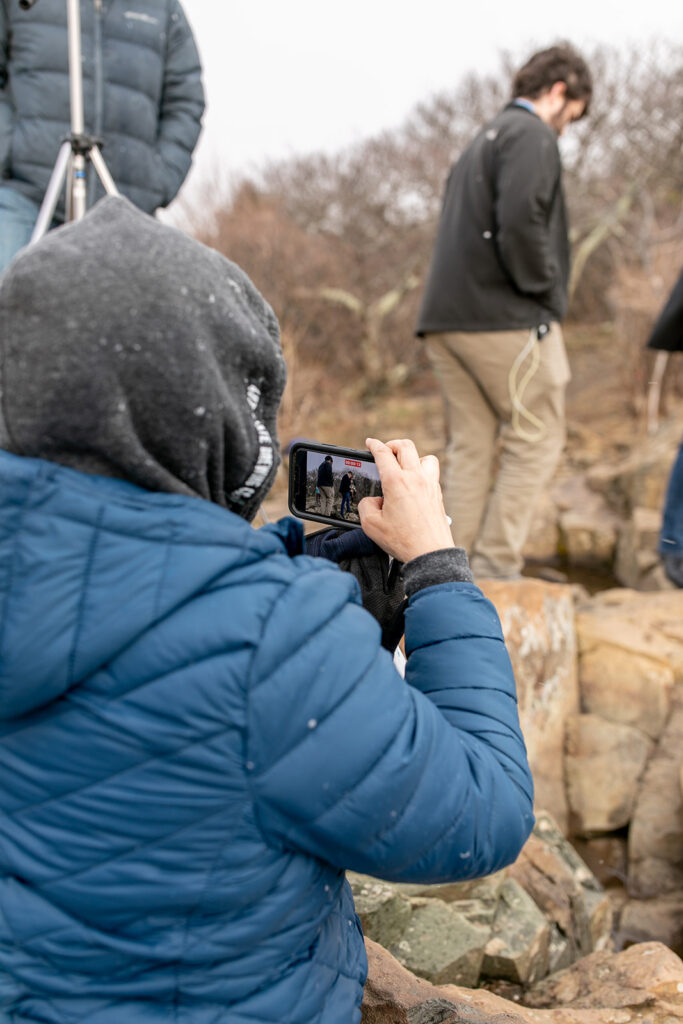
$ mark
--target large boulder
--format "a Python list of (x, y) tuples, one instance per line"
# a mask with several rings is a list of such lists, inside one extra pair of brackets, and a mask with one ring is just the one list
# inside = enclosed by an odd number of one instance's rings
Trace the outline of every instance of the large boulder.
[(650, 940), (654, 936), (677, 954), (683, 956), (683, 891), (677, 891), (647, 900), (629, 899), (621, 909), (618, 938), (621, 943), (636, 943)]
[(470, 989), (453, 985), (437, 987), (413, 975), (380, 946), (366, 939), (369, 969), (362, 1010), (362, 1024), (625, 1024), (648, 1021), (652, 1024), (672, 1024), (683, 1017), (683, 962), (670, 950), (656, 943), (636, 945), (619, 954), (600, 952), (581, 960), (569, 970), (561, 972), (534, 987), (529, 1001), (542, 1008), (532, 1008), (500, 997), (484, 989)]
[(550, 807), (561, 829), (566, 833), (568, 826), (568, 809), (564, 786), (563, 755), (565, 722), (568, 716), (577, 712), (579, 707), (573, 597), (571, 587), (530, 579), (514, 582), (481, 580), (481, 588), (494, 604), (500, 616), (516, 679), (520, 718), (534, 778), (537, 808)]
[(614, 559), (617, 541), (617, 529), (615, 519), (609, 512), (597, 514), (589, 512), (583, 509), (565, 511), (560, 518), (561, 547), (569, 565), (591, 568), (599, 568), (611, 565)]
[(611, 463), (598, 463), (587, 472), (587, 486), (604, 496), (610, 507), (625, 520), (629, 519), (634, 509), (638, 507), (660, 510), (663, 506), (670, 473), (679, 447), (681, 434), (681, 422), (672, 422), (664, 426), (657, 435), (645, 439), (633, 446), (626, 457)]
[(553, 497), (560, 511), (560, 545), (562, 553), (569, 564), (588, 567), (601, 567), (611, 564), (614, 558), (617, 535), (618, 518), (608, 506), (604, 497), (588, 487), (585, 473), (574, 473), (557, 480), (553, 486)]
[(531, 524), (523, 552), (526, 559), (539, 562), (552, 561), (557, 558), (559, 549), (559, 514), (557, 506), (548, 491), (544, 491), (535, 506)]
[(485, 878), (456, 883), (429, 885), (385, 882), (357, 873), (347, 873), (356, 906), (365, 934), (391, 951), (403, 965), (420, 976), (436, 983), (454, 982), (474, 986), (479, 979), (485, 949), (498, 908), (505, 873), (501, 871)]
[(595, 876), (573, 847), (563, 836), (550, 816), (542, 811), (538, 816), (534, 831), (509, 873), (533, 899), (537, 907), (542, 910), (551, 925), (549, 969), (555, 971), (572, 963), (580, 957), (609, 944), (612, 924), (612, 912), (610, 900)]
[[(683, 903), (683, 591), (640, 593), (630, 590), (612, 590), (581, 603), (577, 609), (577, 637), (579, 649), (579, 679), (582, 707), (594, 717), (594, 734), (573, 720), (568, 725), (567, 777), (576, 833), (587, 835), (586, 856), (592, 866), (596, 864), (612, 887), (619, 881), (627, 887), (609, 889), (617, 919), (617, 942), (630, 942), (656, 939), (680, 950)], [(622, 832), (591, 839), (591, 832), (608, 832), (610, 828)], [(614, 732), (620, 728), (632, 731), (619, 735)]]
[(653, 590), (672, 589), (674, 585), (667, 582), (660, 561), (658, 549), (662, 518), (660, 510), (637, 506), (632, 512), (628, 520), (621, 525), (618, 538), (614, 571), (617, 579), (625, 587), (646, 591)]
[(481, 971), (485, 948), (490, 932), (489, 926), (474, 924), (456, 910), (454, 905), (436, 899), (414, 898), (412, 902), (412, 913), (402, 938), (391, 951), (403, 965), (420, 976), (437, 984), (453, 983), (473, 987), (477, 984)]
[(653, 747), (652, 741), (641, 731), (631, 726), (615, 724), (596, 714), (571, 715), (567, 721), (567, 735), (565, 764), (568, 797), (572, 814), (573, 833), (583, 836), (598, 832), (610, 832), (628, 824), (635, 804), (639, 782)]
[(635, 726), (653, 739), (658, 739), (669, 712), (674, 681), (683, 678), (683, 591), (643, 594), (628, 590), (610, 590), (583, 603), (577, 609), (576, 626), (579, 655), (579, 684), (583, 709), (615, 723)]
[(392, 949), (400, 942), (407, 927), (412, 913), (410, 900), (398, 890), (396, 886), (367, 876), (353, 875), (349, 872), (348, 877), (354, 896), (354, 903), (365, 934), (369, 935), (387, 949)]
[[(467, 1021), (471, 1024), (488, 1024), (491, 1020), (484, 1011), (473, 1009), (470, 1003), (472, 993), (467, 989), (437, 988), (429, 982), (416, 976), (402, 965), (388, 952), (379, 945), (365, 938), (368, 961), (368, 979), (365, 987), (362, 1008), (362, 1024), (455, 1024), (460, 1021)], [(496, 1001), (504, 1007), (508, 1005), (513, 1012), (509, 1017), (504, 1018), (506, 1024), (525, 1024), (525, 1019), (515, 1013), (512, 1004), (507, 1004), (502, 1000)]]
[(611, 905), (600, 884), (546, 812), (539, 812), (534, 831), (514, 866), (482, 879), (433, 885), (389, 883), (349, 871), (347, 875), (366, 936), (382, 945), (415, 974), (437, 983), (453, 982), (474, 987), (484, 976), (524, 985), (575, 961), (581, 955), (607, 946), (611, 929)]
[(623, 834), (609, 834), (596, 837), (586, 838), (573, 837), (572, 848), (576, 850), (590, 870), (603, 886), (625, 885), (627, 878), (628, 862), (627, 839)]
[[(616, 954), (604, 951), (596, 952), (578, 961), (570, 967), (537, 983), (525, 996), (525, 1004), (536, 1007), (552, 1007), (557, 1005), (577, 1011), (609, 1007), (617, 1009), (646, 1010), (645, 1019), (662, 1019), (654, 1004), (659, 1000), (674, 1020), (683, 1016), (683, 964), (677, 955), (659, 943), (641, 943)], [(630, 1015), (612, 1019), (626, 1021), (631, 1019)]]
[(631, 895), (641, 898), (653, 897), (666, 892), (683, 892), (683, 799), (680, 782), (683, 765), (683, 682), (676, 685), (670, 715), (654, 753), (646, 768), (637, 798), (629, 830), (629, 857), (628, 888)]
[(482, 972), (485, 977), (501, 978), (522, 984), (527, 984), (545, 976), (548, 970), (551, 929), (548, 921), (532, 899), (514, 879), (508, 878), (502, 887), (500, 902), (483, 960)]

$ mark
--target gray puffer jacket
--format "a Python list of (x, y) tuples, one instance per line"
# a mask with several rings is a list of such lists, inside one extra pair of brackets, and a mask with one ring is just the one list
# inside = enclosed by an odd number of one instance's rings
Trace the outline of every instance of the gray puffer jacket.
[[(80, 0), (85, 130), (103, 139), (103, 156), (120, 191), (147, 213), (169, 203), (179, 189), (189, 169), (204, 107), (200, 62), (191, 30), (178, 0)], [(4, 182), (38, 203), (42, 200), (61, 143), (70, 128), (66, 0), (39, 0), (29, 12), (20, 9), (17, 0), (0, 0), (0, 168)], [(103, 191), (91, 167), (89, 181), (89, 204), (99, 197)], [(61, 205), (56, 217), (64, 217)]]

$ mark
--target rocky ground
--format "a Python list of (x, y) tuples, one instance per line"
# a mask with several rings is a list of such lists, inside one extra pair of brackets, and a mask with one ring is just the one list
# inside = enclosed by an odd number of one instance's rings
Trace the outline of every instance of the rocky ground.
[[(656, 551), (667, 477), (683, 432), (683, 407), (671, 395), (656, 433), (648, 434), (642, 413), (644, 398), (633, 385), (634, 358), (615, 358), (608, 330), (603, 350), (579, 330), (568, 338), (574, 377), (568, 396), (569, 438), (563, 463), (538, 508), (527, 552), (527, 579), (514, 583), (481, 582), (501, 616), (517, 679), (521, 719), (536, 784), (537, 827), (515, 866), (494, 877), (462, 886), (397, 886), (354, 875), (351, 881), (368, 940), (370, 971), (362, 1021), (419, 1024), (494, 1022), (541, 1024), (670, 1024), (683, 1019), (683, 809), (683, 594), (666, 583)], [(422, 452), (441, 452), (442, 422), (438, 391), (422, 382), (411, 394), (398, 390), (372, 406), (319, 403), (315, 422), (289, 421), (283, 433), (362, 447), (365, 436), (413, 436)], [(286, 513), (286, 473), (282, 470), (266, 510), (273, 517)]]
[(454, 985), (435, 986), (408, 971), (380, 946), (366, 939), (369, 964), (369, 975), (364, 998), (362, 1024), (637, 1024), (679, 1024), (683, 1017), (683, 961), (666, 947), (656, 943), (639, 944), (620, 953), (596, 952), (532, 988), (524, 999), (505, 999), (485, 989), (468, 989)]
[[(683, 770), (683, 591), (641, 592), (617, 588), (588, 598), (575, 588), (532, 581), (482, 584), (500, 612), (517, 679), (521, 718), (537, 788), (537, 825), (515, 865), (477, 882), (428, 887), (389, 884), (358, 875), (349, 876), (368, 941), (370, 972), (362, 1021), (416, 1024), (492, 1024), (672, 1024), (683, 1019)], [(558, 822), (542, 809), (551, 806)]]

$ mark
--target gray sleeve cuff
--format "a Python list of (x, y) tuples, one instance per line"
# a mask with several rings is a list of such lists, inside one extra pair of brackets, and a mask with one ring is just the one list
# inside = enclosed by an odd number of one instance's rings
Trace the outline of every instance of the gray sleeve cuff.
[(402, 571), (406, 594), (409, 598), (422, 589), (443, 583), (452, 582), (474, 582), (466, 553), (463, 548), (454, 547), (441, 549), (416, 557), (404, 565)]

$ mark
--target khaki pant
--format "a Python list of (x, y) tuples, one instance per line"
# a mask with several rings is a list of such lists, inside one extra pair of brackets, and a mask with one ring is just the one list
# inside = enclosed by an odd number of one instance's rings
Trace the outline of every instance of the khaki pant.
[[(565, 443), (565, 391), (570, 375), (561, 328), (555, 322), (546, 337), (536, 344), (528, 330), (485, 332), (457, 332), (428, 335), (428, 353), (444, 394), (447, 437), (446, 455), (442, 481), (446, 510), (453, 520), (452, 529), (455, 542), (469, 551), (474, 576), (508, 578), (519, 574), (523, 566), (522, 550), (528, 533), (536, 499), (553, 474)], [(533, 375), (527, 374), (533, 367), (533, 347), (541, 358)], [(518, 361), (527, 344), (532, 347), (522, 362)], [(494, 475), (494, 457), (499, 449), (499, 464)], [(509, 375), (518, 359), (512, 387)], [(518, 415), (514, 414), (514, 395), (518, 404)]]
[(319, 486), (319, 490), (321, 495), (321, 503), (320, 514), (331, 517), (334, 505), (334, 488), (331, 486)]

